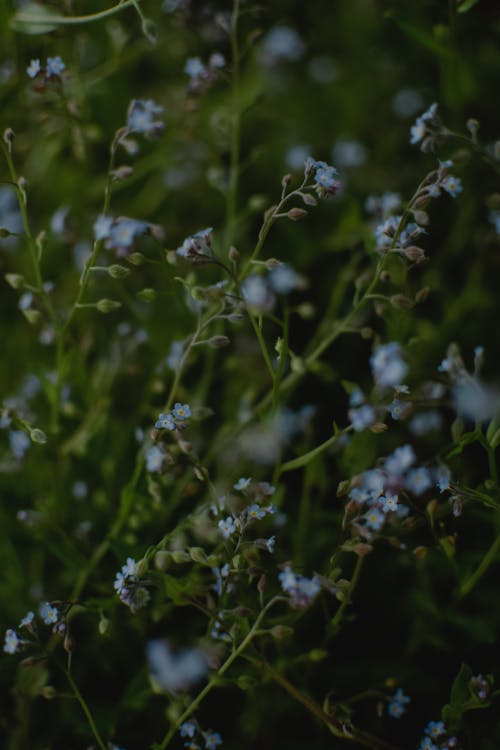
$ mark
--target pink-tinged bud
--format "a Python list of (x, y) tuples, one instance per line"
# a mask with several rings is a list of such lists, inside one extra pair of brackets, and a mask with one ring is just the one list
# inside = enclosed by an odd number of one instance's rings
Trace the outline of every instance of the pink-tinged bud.
[(259, 579), (257, 585), (257, 589), (259, 593), (263, 593), (265, 590), (267, 582), (266, 575), (262, 574)]
[(427, 298), (430, 292), (430, 287), (426, 286), (428, 287), (423, 287), (422, 289), (418, 290), (415, 296), (415, 303), (418, 304), (425, 301)]
[(421, 226), (428, 226), (430, 220), (427, 212), (423, 210), (414, 210), (413, 212), (414, 218), (417, 224)]
[(375, 434), (379, 434), (384, 432), (387, 431), (388, 427), (386, 424), (381, 422), (379, 422), (372, 424), (369, 428), (371, 432)]
[(308, 212), (305, 210), (297, 207), (293, 207), (295, 208), (290, 209), (287, 214), (287, 217), (294, 221), (298, 221), (306, 216)]
[(301, 193), (301, 196), (305, 204), (311, 206), (316, 206), (317, 204), (317, 199), (312, 195), (308, 193)]
[(414, 305), (414, 301), (402, 294), (398, 294), (391, 296), (390, 301), (393, 306), (398, 309), (407, 310), (411, 309)]
[(387, 271), (382, 271), (380, 275), (380, 278), (381, 282), (386, 283), (390, 282), (391, 280), (391, 276), (389, 272)]
[(10, 153), (12, 149), (12, 145), (14, 141), (15, 137), (15, 134), (12, 128), (8, 128), (4, 131), (3, 135), (3, 139), (8, 148), (9, 152)]
[(231, 246), (229, 250), (228, 256), (229, 258), (232, 262), (236, 262), (238, 261), (240, 256), (239, 252), (236, 247), (232, 246)]
[(423, 249), (415, 245), (411, 245), (411, 246), (404, 248), (403, 253), (407, 259), (418, 264), (422, 262), (426, 259), (425, 253)]
[(285, 188), (291, 184), (292, 180), (292, 176), (291, 174), (287, 174), (283, 176), (281, 183), (283, 188)]

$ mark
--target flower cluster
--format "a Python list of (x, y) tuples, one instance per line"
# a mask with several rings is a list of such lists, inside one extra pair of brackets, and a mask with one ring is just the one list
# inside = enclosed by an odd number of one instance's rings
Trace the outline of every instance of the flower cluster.
[(403, 357), (400, 345), (396, 342), (391, 342), (376, 347), (370, 359), (370, 363), (374, 379), (377, 386), (382, 387), (391, 387), (400, 386), (408, 371), (408, 366)]
[(424, 730), (424, 735), (419, 745), (418, 750), (458, 750), (459, 746), (458, 739), (454, 736), (450, 736), (443, 721), (429, 721)]
[(197, 93), (209, 87), (216, 79), (221, 71), (226, 65), (226, 60), (222, 54), (216, 52), (211, 55), (206, 66), (199, 57), (192, 57), (187, 59), (184, 69), (190, 80), (189, 85), (190, 92)]
[[(211, 730), (205, 731), (201, 729), (197, 721), (191, 719), (181, 724), (179, 728), (179, 732), (181, 737), (186, 739), (184, 746), (190, 750), (199, 750), (203, 747), (207, 750), (215, 750), (222, 742), (222, 738), (220, 734)], [(203, 742), (203, 746), (199, 743)]]
[[(43, 623), (48, 626), (52, 626), (52, 632), (61, 636), (65, 635), (67, 630), (66, 617), (68, 607), (66, 607), (66, 612), (62, 612), (50, 602), (43, 602), (38, 609), (38, 614)], [(20, 652), (26, 648), (35, 645), (34, 641), (20, 637), (14, 629), (8, 629), (5, 634), (4, 645), (3, 649), (5, 653), (13, 655)], [(24, 629), (34, 637), (37, 632), (37, 626), (35, 612), (29, 611), (22, 619), (19, 624), (19, 629)]]
[(152, 640), (147, 643), (146, 650), (146, 655), (150, 671), (155, 682), (163, 689), (168, 692), (185, 692), (205, 677), (208, 670), (208, 663), (205, 654), (197, 649), (186, 649), (173, 650), (165, 640)]
[(32, 59), (26, 71), (30, 79), (43, 78), (47, 80), (51, 78), (59, 78), (65, 69), (67, 67), (59, 55), (54, 57), (48, 57), (47, 59), (45, 68), (42, 68), (40, 59)]
[(155, 423), (155, 429), (174, 431), (173, 430), (177, 429), (192, 416), (190, 405), (177, 402), (171, 412), (165, 413), (161, 413)]
[(134, 242), (137, 237), (144, 234), (151, 227), (147, 222), (135, 220), (127, 217), (122, 217), (114, 218), (109, 216), (99, 215), (94, 224), (94, 233), (96, 241), (106, 240), (105, 246), (109, 249), (113, 249), (117, 251), (119, 255), (126, 255), (131, 249)]
[(395, 693), (392, 697), (388, 705), (388, 713), (391, 717), (399, 719), (406, 711), (406, 707), (411, 699), (403, 693), (402, 689), (398, 688)]
[(278, 577), (282, 588), (285, 593), (289, 594), (291, 606), (295, 608), (304, 608), (310, 605), (321, 589), (318, 577), (314, 576), (310, 579), (301, 575), (295, 573), (289, 565), (286, 565)]
[[(249, 524), (255, 521), (261, 520), (269, 515), (275, 515), (276, 509), (272, 503), (268, 505), (262, 505), (263, 501), (274, 494), (275, 488), (267, 482), (253, 482), (251, 478), (245, 478), (241, 477), (234, 485), (234, 489), (242, 493), (249, 499), (254, 500), (238, 514), (228, 516), (218, 522), (218, 529), (224, 539), (228, 539), (237, 532), (242, 535)], [(275, 540), (273, 536), (268, 540), (262, 540), (264, 544), (258, 546), (262, 546), (270, 552), (274, 550)]]
[(352, 521), (364, 536), (370, 537), (372, 532), (379, 532), (389, 519), (404, 518), (409, 514), (409, 507), (400, 502), (400, 494), (409, 492), (418, 497), (435, 485), (443, 492), (449, 488), (450, 477), (449, 470), (445, 467), (429, 468), (422, 466), (415, 466), (416, 458), (413, 448), (408, 444), (396, 448), (377, 468), (367, 470), (352, 480), (349, 495), (353, 508), (365, 508), (365, 513)]
[(333, 196), (340, 190), (341, 184), (338, 178), (338, 173), (335, 167), (329, 165), (325, 162), (321, 161), (317, 161), (309, 157), (305, 163), (305, 169), (304, 173), (306, 178), (313, 177), (315, 189), (318, 195), (322, 198)]
[(162, 132), (164, 128), (164, 123), (159, 120), (155, 120), (155, 115), (163, 113), (163, 107), (152, 100), (135, 99), (130, 102), (127, 114), (127, 128), (129, 132), (141, 134), (148, 136), (155, 136)]
[(443, 127), (440, 119), (437, 113), (438, 103), (433, 103), (424, 113), (417, 118), (410, 131), (410, 143), (413, 145), (420, 145), (420, 149), (425, 153), (433, 151), (436, 147), (441, 139), (443, 132)]
[(134, 559), (129, 557), (121, 569), (116, 575), (114, 583), (114, 587), (121, 601), (128, 606), (133, 613), (145, 606), (149, 602), (150, 596), (149, 592), (142, 584), (138, 576), (137, 564)]
[(186, 238), (180, 247), (177, 248), (177, 254), (181, 257), (192, 262), (205, 262), (212, 259), (212, 238), (213, 228), (210, 227), (199, 231), (193, 235)]
[(263, 312), (272, 310), (276, 301), (276, 294), (286, 295), (295, 290), (304, 288), (305, 284), (305, 279), (297, 273), (290, 265), (277, 262), (275, 262), (267, 274), (259, 274), (253, 273), (246, 277), (241, 288), (243, 298), (248, 307)]

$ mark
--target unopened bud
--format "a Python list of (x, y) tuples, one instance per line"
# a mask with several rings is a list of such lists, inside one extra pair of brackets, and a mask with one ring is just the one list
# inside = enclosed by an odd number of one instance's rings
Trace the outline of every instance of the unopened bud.
[(314, 306), (310, 303), (305, 302), (301, 304), (297, 307), (297, 312), (300, 317), (305, 320), (311, 319), (315, 316), (316, 312)]
[(426, 195), (422, 195), (415, 199), (414, 204), (414, 206), (418, 209), (424, 209), (429, 205), (430, 199), (427, 193)]
[(150, 224), (148, 228), (150, 233), (152, 237), (158, 241), (162, 241), (165, 236), (165, 231), (162, 226), (155, 224)]
[(388, 427), (385, 423), (380, 422), (376, 422), (369, 427), (370, 431), (375, 434), (379, 434), (384, 432), (387, 431)]
[(287, 637), (291, 636), (293, 633), (293, 629), (290, 627), (282, 625), (277, 625), (270, 629), (271, 634), (275, 639), (280, 640)]
[(168, 551), (162, 550), (155, 553), (154, 563), (156, 568), (163, 571), (168, 569), (171, 563), (172, 559), (172, 554)]
[(281, 184), (283, 188), (285, 188), (289, 186), (291, 184), (292, 180), (292, 175), (290, 174), (285, 174), (282, 179)]
[(426, 286), (428, 287), (423, 287), (422, 289), (418, 290), (415, 296), (415, 303), (418, 304), (426, 300), (430, 292), (430, 287)]
[(361, 329), (360, 333), (363, 339), (367, 340), (373, 338), (374, 334), (374, 330), (371, 328), (367, 326), (366, 326)]
[(12, 128), (8, 128), (4, 131), (3, 135), (3, 139), (8, 148), (9, 152), (11, 152), (13, 142), (15, 138), (14, 130), (13, 132)]
[(47, 437), (45, 433), (41, 430), (37, 428), (33, 428), (30, 433), (30, 438), (34, 443), (43, 444), (47, 442)]
[(467, 128), (471, 134), (473, 140), (474, 142), (477, 138), (477, 134), (479, 129), (480, 124), (478, 120), (473, 118), (470, 118), (467, 122), (466, 124)]
[(240, 256), (239, 252), (236, 247), (232, 246), (231, 246), (229, 250), (228, 255), (229, 259), (233, 262), (237, 262), (238, 261)]
[(412, 308), (414, 304), (413, 300), (402, 294), (398, 294), (391, 296), (390, 301), (393, 306), (398, 309), (408, 310)]
[(96, 307), (99, 312), (106, 314), (114, 311), (121, 307), (121, 303), (120, 302), (104, 298), (96, 302)]
[(312, 195), (308, 193), (302, 193), (301, 196), (305, 204), (311, 206), (316, 206), (317, 204), (317, 199)]
[(228, 315), (227, 319), (232, 323), (237, 323), (242, 322), (245, 318), (245, 316), (239, 313), (232, 313)]
[(222, 348), (230, 344), (230, 340), (227, 336), (221, 335), (217, 335), (208, 339), (207, 343), (213, 348)]
[[(5, 279), (10, 286), (14, 289), (21, 289), (24, 285), (24, 281), (25, 281), (23, 276), (19, 274), (15, 274), (7, 273), (5, 275)], [(0, 237), (1, 235), (1, 231), (0, 229)]]
[(277, 259), (273, 257), (265, 261), (266, 268), (269, 270), (273, 270), (274, 269), (283, 266), (282, 262)]
[(35, 325), (39, 323), (42, 317), (39, 311), (31, 309), (23, 310), (23, 314), (30, 324)]
[(425, 253), (423, 249), (415, 245), (411, 245), (411, 246), (404, 248), (404, 254), (407, 259), (413, 262), (418, 263), (423, 262), (426, 258)]
[(139, 252), (135, 252), (127, 256), (128, 263), (129, 262), (135, 266), (139, 266), (144, 264), (146, 260), (145, 256), (141, 253)]
[(75, 645), (73, 639), (68, 635), (70, 634), (66, 634), (63, 646), (67, 653), (72, 653), (70, 652), (74, 651)]
[(156, 297), (157, 293), (155, 289), (151, 288), (146, 288), (141, 290), (137, 293), (137, 297), (142, 300), (149, 302), (153, 301)]
[(133, 168), (128, 165), (124, 165), (120, 167), (111, 171), (111, 176), (114, 181), (122, 181), (130, 177), (133, 173)]
[(381, 272), (380, 277), (381, 282), (385, 283), (390, 282), (391, 278), (390, 273), (387, 271), (385, 270)]
[(108, 267), (107, 271), (110, 276), (115, 279), (121, 279), (126, 277), (130, 274), (130, 270), (124, 266), (117, 264), (113, 264)]
[(293, 207), (295, 208), (290, 209), (287, 214), (287, 217), (294, 221), (298, 221), (306, 216), (308, 212), (305, 210), (297, 207)]
[(421, 209), (413, 210), (413, 215), (416, 223), (421, 226), (428, 226), (430, 220), (429, 218), (429, 214), (425, 211)]
[(48, 700), (52, 700), (56, 695), (56, 691), (54, 687), (49, 685), (42, 687), (42, 689), (40, 695), (44, 698)]
[(259, 593), (263, 593), (265, 590), (267, 582), (266, 575), (262, 574), (259, 578), (257, 585), (257, 589)]
[(110, 623), (109, 619), (105, 617), (101, 617), (98, 624), (98, 631), (99, 635), (104, 636), (107, 632), (109, 628), (110, 624)]

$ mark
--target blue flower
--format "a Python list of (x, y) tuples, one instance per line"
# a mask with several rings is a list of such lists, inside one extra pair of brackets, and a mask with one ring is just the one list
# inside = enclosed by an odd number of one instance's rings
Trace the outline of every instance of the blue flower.
[[(341, 187), (341, 183), (338, 179), (338, 173), (335, 168), (322, 161), (314, 161), (314, 173), (315, 187), (316, 191), (320, 197), (326, 197), (335, 195)], [(306, 162), (306, 170), (307, 166), (308, 162)]]
[(234, 520), (231, 516), (227, 516), (225, 520), (220, 520), (218, 523), (218, 527), (222, 535), (225, 539), (229, 539), (231, 535), (237, 531), (237, 528), (235, 524)]
[(46, 69), (46, 73), (47, 77), (56, 76), (60, 76), (66, 67), (60, 56), (47, 58)]
[(160, 447), (155, 445), (148, 450), (146, 454), (146, 470), (149, 472), (160, 472), (162, 468), (165, 459), (165, 455), (163, 451)]
[(374, 424), (376, 420), (376, 413), (372, 406), (368, 404), (363, 404), (362, 406), (348, 410), (348, 415), (353, 428), (356, 432), (360, 432)]
[(408, 366), (402, 356), (401, 346), (396, 342), (391, 342), (377, 347), (370, 359), (370, 363), (376, 384), (380, 386), (397, 386), (401, 384), (408, 370)]
[(196, 724), (192, 721), (187, 721), (180, 725), (179, 730), (181, 737), (186, 737), (193, 738), (196, 731)]
[(19, 627), (29, 627), (32, 623), (34, 619), (35, 615), (32, 611), (29, 611), (26, 615), (21, 621)]
[(14, 430), (9, 432), (9, 440), (10, 448), (14, 456), (19, 459), (23, 458), (31, 443), (29, 436), (22, 430)]
[(33, 79), (39, 74), (41, 70), (41, 66), (40, 59), (32, 59), (29, 65), (26, 70), (28, 76)]
[(97, 218), (94, 224), (94, 234), (96, 240), (101, 240), (109, 237), (110, 231), (114, 221), (112, 217), (106, 216), (101, 214)]
[(462, 190), (461, 180), (452, 176), (453, 175), (448, 175), (442, 182), (441, 184), (444, 190), (450, 195), (454, 198), (459, 194)]
[(172, 409), (172, 414), (175, 419), (183, 421), (191, 417), (191, 409), (188, 403), (183, 405), (178, 402), (174, 406), (173, 411)]
[(214, 750), (218, 745), (222, 744), (222, 739), (221, 735), (217, 732), (210, 731), (205, 734), (205, 748), (208, 750)]
[(184, 352), (184, 345), (182, 341), (173, 341), (170, 348), (169, 354), (166, 360), (166, 364), (170, 369), (175, 370), (180, 366)]
[(241, 477), (233, 486), (235, 490), (242, 491), (248, 488), (252, 481), (252, 479), (251, 478), (247, 478)]
[(430, 737), (435, 738), (440, 736), (446, 733), (445, 725), (444, 725), (443, 721), (429, 721), (423, 732)]
[(164, 640), (151, 640), (146, 647), (146, 655), (150, 670), (155, 681), (166, 691), (177, 692), (185, 691), (198, 682), (204, 677), (208, 669), (207, 659), (203, 653), (196, 649), (182, 649), (174, 652)]
[(410, 702), (410, 698), (404, 694), (402, 690), (399, 688), (394, 695), (388, 707), (388, 714), (394, 718), (400, 718), (404, 714), (406, 710), (405, 706)]
[(192, 57), (187, 59), (185, 64), (184, 71), (191, 79), (195, 79), (204, 78), (208, 76), (208, 72), (205, 66), (199, 57)]
[(439, 750), (438, 746), (433, 743), (431, 738), (429, 737), (424, 737), (421, 742), (419, 746), (419, 750)]
[(19, 650), (21, 645), (21, 641), (15, 631), (11, 629), (8, 629), (5, 634), (5, 639), (3, 648), (4, 652), (10, 654), (14, 654)]
[(46, 625), (56, 624), (59, 618), (59, 613), (57, 608), (52, 606), (49, 602), (40, 605), (39, 612), (40, 616)]
[(174, 430), (176, 427), (173, 417), (170, 413), (166, 414), (160, 414), (158, 419), (155, 423), (155, 429), (163, 429)]
[(248, 519), (255, 520), (260, 520), (265, 517), (267, 511), (257, 504), (253, 503), (247, 510)]
[(148, 226), (146, 222), (136, 220), (124, 217), (122, 217), (113, 222), (109, 231), (107, 238), (107, 247), (120, 250), (126, 250), (131, 247), (136, 236), (144, 233)]
[(152, 100), (133, 99), (129, 106), (127, 116), (127, 125), (130, 131), (149, 136), (156, 135), (164, 129), (164, 123), (158, 120), (154, 120), (154, 116), (163, 112), (163, 107), (157, 104)]
[(430, 471), (424, 467), (421, 467), (410, 470), (405, 481), (405, 487), (418, 496), (422, 495), (427, 490), (433, 485), (432, 477)]
[(381, 511), (374, 507), (369, 510), (365, 515), (364, 518), (366, 522), (366, 526), (370, 529), (374, 531), (379, 531), (382, 527), (386, 520), (384, 515)]

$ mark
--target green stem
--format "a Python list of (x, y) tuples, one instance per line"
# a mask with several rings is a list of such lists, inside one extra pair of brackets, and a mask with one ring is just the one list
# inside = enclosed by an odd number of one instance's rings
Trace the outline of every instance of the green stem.
[(113, 15), (123, 10), (128, 7), (135, 5), (142, 0), (122, 0), (118, 4), (105, 10), (94, 13), (81, 16), (56, 16), (58, 15), (33, 16), (28, 12), (19, 11), (14, 18), (15, 25), (19, 26), (23, 24), (46, 26), (53, 25), (77, 25), (94, 22)]
[(352, 426), (350, 426), (345, 429), (336, 433), (325, 441), (308, 452), (281, 465), (277, 479), (284, 473), (290, 471), (300, 468), (307, 465), (315, 458), (320, 455), (338, 440), (343, 435), (352, 430)]
[(174, 722), (169, 730), (160, 744), (155, 746), (156, 750), (165, 750), (168, 746), (176, 733), (180, 725), (184, 722), (193, 714), (204, 699), (218, 683), (221, 676), (223, 676), (232, 664), (244, 651), (258, 633), (259, 628), (267, 612), (277, 603), (286, 600), (283, 596), (276, 596), (265, 606), (258, 616), (254, 624), (247, 635), (236, 649), (232, 653), (207, 684), (180, 717)]
[(69, 670), (64, 671), (73, 691), (75, 697), (79, 703), (86, 717), (95, 738), (101, 750), (107, 750), (107, 746), (102, 739), (100, 735), (91, 712), (78, 687)]
[(458, 598), (462, 599), (469, 594), (483, 575), (484, 575), (495, 560), (500, 552), (500, 534), (499, 534), (489, 549), (476, 570), (474, 572), (461, 586), (459, 590)]
[[(272, 364), (267, 348), (266, 344), (263, 337), (262, 332), (261, 326), (251, 311), (249, 309), (248, 313), (251, 323), (257, 338), (267, 367), (273, 383), (274, 385), (275, 377), (275, 371)], [(260, 317), (260, 322), (262, 320)]]
[(231, 24), (232, 77), (232, 120), (230, 154), (230, 180), (227, 198), (227, 230), (226, 241), (228, 248), (234, 243), (237, 208), (239, 174), (241, 113), (240, 112), (240, 56), (238, 40), (238, 25), (240, 0), (234, 0)]
[(352, 603), (352, 595), (358, 583), (363, 565), (364, 556), (358, 555), (348, 591), (344, 593), (344, 598), (331, 622), (331, 629), (334, 634), (337, 631), (339, 627), (345, 611), (348, 606)]

